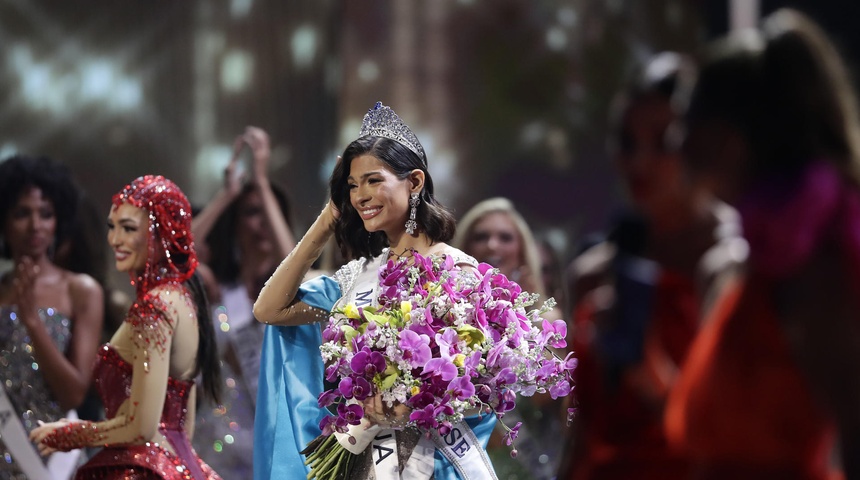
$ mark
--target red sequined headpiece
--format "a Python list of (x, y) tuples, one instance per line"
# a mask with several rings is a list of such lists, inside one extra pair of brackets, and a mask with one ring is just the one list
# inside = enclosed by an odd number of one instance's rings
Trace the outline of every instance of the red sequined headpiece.
[(198, 264), (191, 229), (192, 216), (190, 204), (187, 198), (175, 183), (161, 175), (148, 175), (136, 178), (112, 198), (113, 205), (118, 206), (127, 203), (147, 211), (149, 216), (149, 227), (148, 254), (145, 271), (135, 281), (132, 273), (132, 282), (140, 293), (144, 293), (159, 285), (166, 283), (181, 283), (192, 276)]

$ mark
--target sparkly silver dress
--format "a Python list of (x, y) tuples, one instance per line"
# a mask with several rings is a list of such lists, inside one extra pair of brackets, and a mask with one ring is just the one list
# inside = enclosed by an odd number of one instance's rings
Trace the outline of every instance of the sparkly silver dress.
[[(52, 422), (65, 417), (66, 413), (52, 397), (33, 354), (33, 347), (25, 326), (19, 320), (14, 306), (0, 306), (0, 376), (3, 382), (3, 386), (23, 426), (28, 432), (37, 426), (37, 420)], [(50, 307), (39, 311), (40, 316), (50, 336), (59, 350), (66, 351), (71, 335), (71, 323), (69, 319)], [(0, 479), (26, 480), (26, 476), (21, 471), (0, 437)]]

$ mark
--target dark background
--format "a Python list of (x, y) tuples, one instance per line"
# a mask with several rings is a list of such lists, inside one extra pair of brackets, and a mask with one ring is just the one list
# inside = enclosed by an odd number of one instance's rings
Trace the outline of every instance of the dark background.
[[(337, 154), (355, 137), (363, 113), (378, 100), (393, 107), (418, 134), (428, 151), (429, 163), (441, 200), (460, 214), (486, 196), (511, 197), (538, 233), (548, 236), (567, 261), (582, 235), (601, 229), (624, 199), (605, 151), (607, 105), (637, 62), (665, 49), (695, 54), (706, 43), (729, 29), (729, 1), (653, 0), (426, 0), (404, 1), (159, 0), (135, 1), (2, 0), (0, 12), (0, 156), (17, 152), (51, 155), (71, 165), (93, 201), (107, 212), (110, 195), (139, 174), (161, 173), (178, 182), (197, 206), (203, 206), (219, 186), (234, 136), (250, 123), (268, 130), (273, 142), (272, 180), (287, 188), (293, 203), (294, 230), (299, 236), (320, 209), (326, 197), (326, 180)], [(860, 53), (860, 8), (851, 1), (761, 1), (762, 16), (782, 6), (794, 6), (811, 15), (832, 35), (855, 71)]]

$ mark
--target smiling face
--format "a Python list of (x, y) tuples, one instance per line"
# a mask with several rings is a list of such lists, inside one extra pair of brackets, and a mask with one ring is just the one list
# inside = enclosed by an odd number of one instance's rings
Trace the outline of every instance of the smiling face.
[(396, 233), (404, 231), (409, 209), (410, 183), (408, 179), (399, 179), (394, 172), (381, 161), (372, 155), (362, 155), (353, 159), (350, 165), (350, 172), (347, 182), (349, 188), (350, 202), (358, 213), (363, 222), (365, 229), (369, 232), (384, 231), (390, 238)]
[(149, 219), (146, 210), (139, 208), (127, 203), (123, 203), (118, 206), (112, 206), (108, 219), (108, 241), (115, 253), (115, 264), (118, 271), (139, 273), (145, 270), (148, 252), (148, 235)]
[(522, 252), (522, 241), (515, 224), (509, 215), (500, 211), (488, 213), (475, 222), (468, 237), (465, 250), (479, 261), (488, 263), (500, 269), (505, 275), (510, 276), (524, 263)]
[(13, 257), (24, 255), (33, 258), (38, 258), (45, 255), (54, 240), (57, 226), (57, 220), (53, 203), (45, 196), (39, 187), (30, 187), (22, 192), (17, 202), (7, 213), (4, 226), (4, 236)]

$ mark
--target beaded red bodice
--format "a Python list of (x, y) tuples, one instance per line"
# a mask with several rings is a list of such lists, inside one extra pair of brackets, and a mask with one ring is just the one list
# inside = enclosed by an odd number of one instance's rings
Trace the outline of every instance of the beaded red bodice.
[[(96, 386), (105, 408), (106, 416), (110, 418), (114, 417), (119, 408), (130, 396), (133, 366), (124, 360), (109, 344), (101, 346), (94, 372)], [(183, 429), (187, 407), (188, 396), (194, 384), (192, 381), (183, 381), (168, 377), (168, 383), (164, 406), (162, 411), (160, 428), (170, 430), (179, 430)]]

